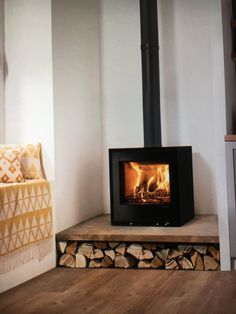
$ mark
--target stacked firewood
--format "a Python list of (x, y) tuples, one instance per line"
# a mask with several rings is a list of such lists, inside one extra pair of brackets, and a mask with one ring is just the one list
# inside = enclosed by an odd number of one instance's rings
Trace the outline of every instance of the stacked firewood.
[(109, 268), (113, 267), (118, 268), (151, 268), (156, 269), (209, 270), (220, 270), (220, 257), (218, 245), (180, 244), (173, 245), (171, 244), (141, 243), (105, 242), (97, 242), (85, 243), (77, 241), (59, 241), (57, 245), (58, 261), (58, 265), (62, 266), (78, 268), (100, 268), (98, 267)]

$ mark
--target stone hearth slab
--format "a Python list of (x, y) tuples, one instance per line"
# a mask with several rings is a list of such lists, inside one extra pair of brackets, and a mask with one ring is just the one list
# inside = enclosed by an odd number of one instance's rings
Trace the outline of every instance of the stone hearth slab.
[(110, 215), (101, 215), (76, 225), (56, 234), (56, 241), (107, 241), (142, 242), (176, 243), (219, 243), (218, 224), (217, 215), (197, 215), (190, 221), (181, 227), (159, 227), (113, 226), (110, 223)]

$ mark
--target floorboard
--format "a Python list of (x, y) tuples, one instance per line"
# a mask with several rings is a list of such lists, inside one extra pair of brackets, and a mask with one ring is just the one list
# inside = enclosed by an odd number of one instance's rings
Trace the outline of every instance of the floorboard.
[(50, 313), (75, 313), (120, 314), (124, 313), (135, 314), (170, 314), (195, 314), (200, 313), (232, 314), (236, 314), (236, 272), (215, 272), (146, 270), (96, 269), (82, 269), (56, 268), (19, 286), (0, 294), (0, 313), (8, 314), (13, 313)]

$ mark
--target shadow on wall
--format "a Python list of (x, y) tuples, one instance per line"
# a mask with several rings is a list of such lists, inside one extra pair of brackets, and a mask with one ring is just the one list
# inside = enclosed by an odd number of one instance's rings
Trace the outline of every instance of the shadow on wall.
[[(206, 212), (209, 214), (215, 214), (215, 208), (217, 208), (215, 193), (216, 189), (213, 174), (208, 164), (202, 157), (200, 153), (193, 153), (193, 170), (194, 192), (195, 213), (199, 214), (203, 214)], [(204, 212), (199, 211), (199, 209), (204, 202)], [(208, 161), (209, 163), (212, 161)]]
[[(177, 69), (176, 64), (175, 49), (176, 45), (175, 36), (175, 18), (174, 14), (175, 10), (175, 0), (170, 0), (166, 1), (162, 0), (159, 3), (158, 7), (160, 43), (160, 54), (161, 58), (160, 79), (161, 82), (168, 82), (168, 84), (162, 84), (161, 106), (162, 104), (162, 120), (164, 123), (165, 134), (163, 134), (167, 141), (168, 141), (168, 145), (177, 145), (177, 138), (180, 130), (178, 122), (178, 108), (176, 98), (177, 100), (177, 77), (176, 73)], [(172, 125), (174, 127), (169, 127)]]
[(8, 67), (7, 58), (4, 51), (3, 57), (3, 61), (4, 75), (4, 79), (6, 82), (7, 75), (8, 77)]
[(235, 134), (236, 134), (236, 102), (234, 102), (232, 106), (232, 133)]

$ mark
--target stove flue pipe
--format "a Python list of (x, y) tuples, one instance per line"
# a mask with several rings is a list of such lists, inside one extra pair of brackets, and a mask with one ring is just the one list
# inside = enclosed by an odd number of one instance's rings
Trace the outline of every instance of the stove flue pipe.
[(160, 89), (159, 66), (159, 54), (158, 31), (157, 6), (157, 0), (140, 0), (140, 16), (141, 38), (142, 71), (143, 104), (143, 113), (144, 135), (144, 146), (147, 147), (162, 146), (161, 133), (160, 99)]

